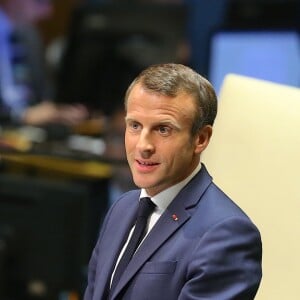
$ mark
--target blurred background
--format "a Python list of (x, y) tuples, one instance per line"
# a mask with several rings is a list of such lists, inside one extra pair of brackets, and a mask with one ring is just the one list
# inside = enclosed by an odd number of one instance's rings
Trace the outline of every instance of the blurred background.
[(300, 87), (300, 1), (292, 0), (135, 0), (63, 0), (0, 0), (0, 300), (64, 299), (75, 300), (81, 299), (86, 283), (87, 264), (96, 240), (104, 216), (111, 204), (124, 192), (134, 187), (126, 162), (123, 143), (124, 125), (123, 97), (128, 85), (141, 70), (151, 64), (167, 62), (176, 62), (188, 65), (209, 79), (219, 93), (224, 76), (229, 73), (236, 73), (289, 85)]

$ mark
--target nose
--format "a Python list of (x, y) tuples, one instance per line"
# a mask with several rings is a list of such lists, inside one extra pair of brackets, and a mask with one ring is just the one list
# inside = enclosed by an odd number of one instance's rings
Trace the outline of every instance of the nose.
[(150, 133), (145, 130), (142, 130), (139, 136), (136, 147), (137, 147), (137, 149), (140, 153), (142, 157), (143, 158), (147, 158), (152, 154), (154, 153), (155, 149), (155, 147)]

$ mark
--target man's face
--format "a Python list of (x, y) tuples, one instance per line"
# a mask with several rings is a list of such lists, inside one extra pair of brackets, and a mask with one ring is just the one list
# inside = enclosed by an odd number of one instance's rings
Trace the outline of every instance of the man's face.
[(199, 155), (203, 149), (202, 141), (199, 135), (192, 138), (191, 133), (191, 128), (193, 119), (195, 112), (195, 105), (191, 96), (182, 93), (174, 98), (147, 91), (138, 83), (133, 88), (129, 95), (127, 105), (126, 123), (125, 144), (128, 162), (136, 185), (141, 188), (145, 188), (148, 194), (152, 196), (179, 182), (188, 176), (195, 168), (199, 162)]

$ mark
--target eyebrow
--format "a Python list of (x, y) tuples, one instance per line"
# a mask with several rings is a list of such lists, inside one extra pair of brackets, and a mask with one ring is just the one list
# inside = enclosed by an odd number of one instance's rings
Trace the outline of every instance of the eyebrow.
[(126, 116), (125, 118), (125, 122), (134, 121), (134, 122), (138, 122), (138, 121), (132, 118), (130, 118)]
[(174, 127), (179, 130), (182, 129), (182, 126), (176, 122), (168, 120), (162, 120), (158, 122), (157, 122), (156, 126), (161, 125), (172, 125), (170, 126)]
[[(173, 127), (178, 130), (181, 130), (182, 128), (182, 126), (177, 122), (172, 121), (174, 120), (164, 119), (166, 120), (161, 120), (155, 121), (153, 122), (152, 127), (154, 127), (162, 125), (169, 125)], [(140, 124), (142, 123), (136, 119), (129, 117), (125, 117), (125, 121), (126, 123), (131, 122), (136, 122)]]

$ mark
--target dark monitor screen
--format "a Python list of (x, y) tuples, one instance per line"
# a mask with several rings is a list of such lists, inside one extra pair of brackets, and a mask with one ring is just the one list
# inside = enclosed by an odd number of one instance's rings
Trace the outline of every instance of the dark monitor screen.
[(215, 32), (212, 36), (210, 44), (209, 75), (209, 79), (216, 89), (218, 94), (224, 78), (229, 72), (283, 84), (300, 87), (300, 38), (299, 33), (295, 30), (273, 30), (223, 30)]
[(65, 299), (79, 299), (82, 292), (82, 287), (85, 276), (85, 270), (90, 254), (88, 248), (87, 235), (87, 192), (85, 188), (78, 186), (38, 179), (34, 179), (17, 175), (1, 174), (0, 179), (0, 299), (7, 300), (25, 300), (38, 299), (42, 300)]
[(64, 102), (78, 102), (85, 103), (88, 107), (102, 110), (106, 114), (111, 114), (116, 107), (123, 106), (123, 98), (128, 85), (141, 70), (150, 64), (168, 62), (179, 62), (179, 48), (185, 36), (185, 5), (136, 4), (132, 3), (119, 4), (86, 5), (81, 7), (74, 12), (66, 47), (63, 57), (57, 85), (57, 101)]

